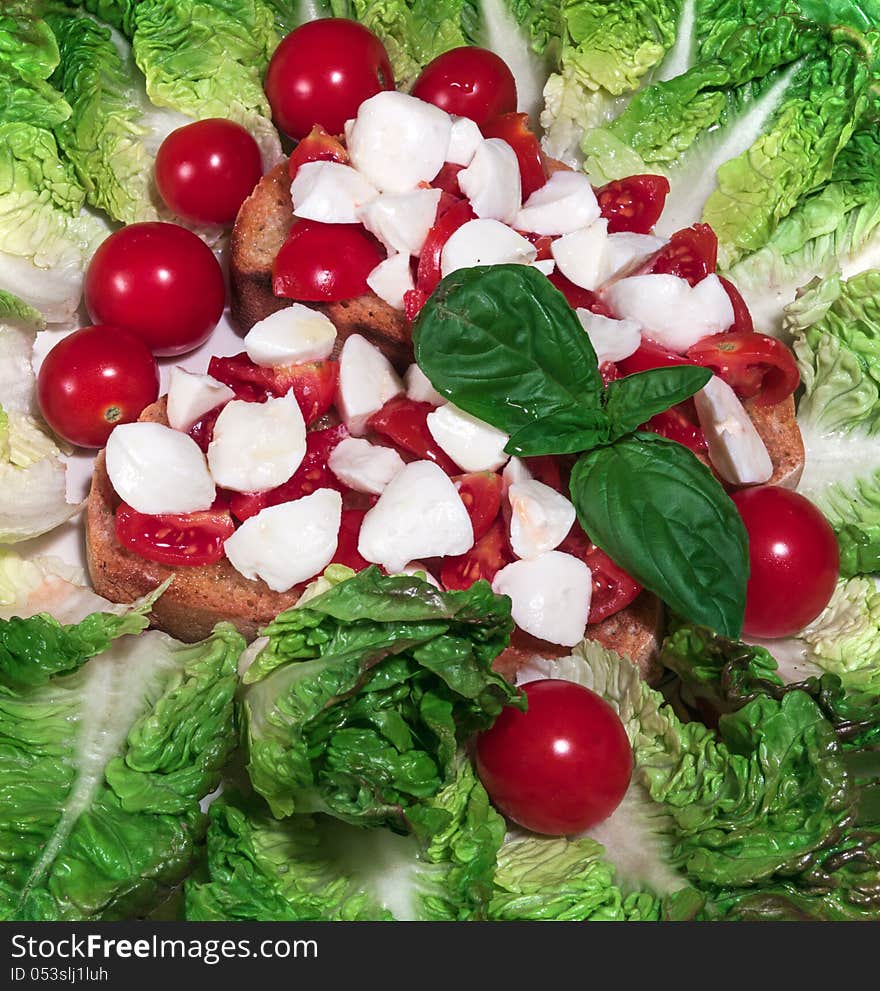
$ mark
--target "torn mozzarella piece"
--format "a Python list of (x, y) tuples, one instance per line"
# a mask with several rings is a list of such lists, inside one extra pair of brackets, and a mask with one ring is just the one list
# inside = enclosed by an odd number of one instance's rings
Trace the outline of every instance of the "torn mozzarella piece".
[(568, 554), (552, 550), (530, 560), (520, 560), (507, 565), (498, 572), (492, 582), (493, 591), (497, 594), (510, 596), (512, 604), (512, 617), (520, 628), (538, 638), (565, 646), (574, 646), (583, 639), (589, 615), (592, 587), (592, 576), (589, 567), (582, 561)]
[(120, 498), (138, 512), (148, 514), (184, 514), (208, 509), (215, 499), (215, 484), (209, 472), (204, 455), (194, 440), (184, 433), (159, 423), (135, 422), (117, 426), (111, 432), (105, 449), (106, 469), (110, 482)]
[(553, 274), (557, 263), (552, 259), (544, 259), (540, 260), (533, 261), (533, 267), (539, 270), (543, 274), (548, 277)]
[(427, 425), (432, 437), (446, 454), (466, 472), (483, 471), (493, 471), (501, 467), (507, 462), (509, 455), (503, 450), (509, 439), (509, 435), (460, 409), (451, 403), (446, 403), (427, 415)]
[(478, 219), (466, 222), (451, 235), (442, 248), (441, 257), (441, 271), (443, 278), (456, 270), (483, 265), (510, 264), (530, 264), (536, 260), (537, 250), (528, 240), (506, 225), (496, 220)]
[(354, 223), (358, 221), (359, 210), (378, 195), (378, 191), (367, 179), (351, 166), (335, 162), (317, 161), (305, 163), (299, 167), (291, 185), (293, 212), (296, 217), (326, 223)]
[(607, 221), (603, 218), (588, 226), (554, 240), (551, 246), (551, 252), (560, 272), (574, 284), (588, 290), (594, 291), (601, 285), (605, 247), (607, 239)]
[(397, 452), (391, 448), (375, 445), (362, 438), (348, 437), (339, 442), (334, 448), (328, 460), (328, 466), (335, 476), (346, 486), (357, 491), (380, 495), (390, 482), (403, 468), (405, 463)]
[(730, 484), (739, 485), (760, 484), (768, 481), (773, 473), (772, 461), (764, 443), (747, 412), (731, 387), (719, 377), (714, 375), (705, 387), (695, 394), (694, 399), (699, 421), (707, 440), (709, 459), (722, 478)]
[(576, 511), (570, 500), (549, 486), (535, 479), (526, 479), (509, 485), (507, 496), (511, 508), (510, 525), (510, 542), (514, 554), (521, 559), (531, 559), (556, 548), (565, 538), (576, 520)]
[(517, 229), (542, 235), (569, 234), (591, 225), (600, 218), (601, 211), (590, 181), (584, 173), (566, 170), (559, 170), (552, 174), (544, 185), (533, 192), (516, 215), (514, 225)]
[(360, 335), (354, 334), (347, 338), (340, 354), (337, 396), (337, 408), (350, 433), (359, 437), (365, 432), (368, 419), (390, 399), (404, 391), (402, 382), (391, 364), (381, 351)]
[(227, 404), (218, 416), (207, 455), (212, 477), (222, 487), (241, 492), (256, 492), (267, 491), (287, 481), (301, 464), (306, 450), (306, 428), (300, 408), (292, 391), (279, 398), (271, 398), (262, 403), (235, 400)]
[(404, 309), (404, 297), (407, 292), (413, 290), (415, 286), (410, 264), (410, 255), (406, 253), (398, 253), (390, 256), (376, 266), (368, 275), (366, 281), (368, 286), (377, 296), (394, 309), (401, 311)]
[(228, 386), (209, 375), (190, 372), (177, 366), (171, 369), (167, 399), (167, 415), (170, 426), (176, 430), (185, 432), (206, 414), (217, 406), (234, 398), (234, 392)]
[(324, 314), (301, 303), (294, 302), (254, 324), (244, 338), (245, 349), (250, 360), (262, 367), (271, 367), (322, 360), (330, 356), (335, 345), (337, 334), (335, 325)]
[(226, 556), (237, 571), (250, 580), (262, 579), (273, 591), (282, 592), (321, 573), (332, 560), (337, 548), (342, 508), (342, 494), (332, 489), (322, 488), (297, 500), (266, 508), (246, 520), (223, 544)]
[(383, 194), (370, 202), (358, 211), (358, 219), (384, 246), (389, 254), (397, 252), (418, 256), (429, 232), (435, 221), (442, 190), (424, 188), (401, 194)]
[(603, 284), (619, 275), (622, 277), (647, 259), (667, 243), (664, 239), (651, 235), (626, 232), (609, 234), (605, 243), (600, 278)]
[(426, 402), (434, 406), (440, 406), (447, 400), (436, 391), (430, 381), (417, 364), (413, 363), (408, 368), (404, 376), (407, 397), (415, 401)]
[(420, 182), (430, 182), (442, 168), (449, 148), (452, 126), (450, 115), (433, 105), (401, 92), (392, 90), (381, 92), (361, 103), (354, 122), (346, 127), (347, 148), (353, 165), (381, 192), (406, 193), (416, 188)]
[(516, 154), (508, 143), (499, 138), (491, 138), (483, 141), (478, 147), (470, 165), (458, 174), (459, 188), (470, 201), (472, 209), (478, 218), (496, 220), (512, 225), (520, 208), (522, 191), (519, 166)]
[(589, 338), (596, 354), (599, 363), (621, 361), (634, 353), (641, 345), (641, 328), (635, 321), (612, 319), (583, 308), (577, 308), (576, 313)]
[(517, 457), (513, 456), (509, 460), (502, 472), (502, 491), (506, 495), (512, 485), (516, 483), (526, 481), (533, 478), (532, 474), (523, 460)]
[(473, 530), (469, 515), (451, 479), (435, 463), (428, 461), (416, 461), (408, 464), (388, 485), (376, 504), (364, 517), (358, 543), (358, 553), (368, 561), (382, 565), (391, 573), (399, 573), (412, 559), (463, 554), (474, 545)]
[(701, 338), (726, 330), (734, 321), (732, 304), (717, 275), (709, 275), (693, 287), (685, 280), (673, 275), (663, 274), (648, 274), (622, 279), (607, 288), (603, 297), (619, 318), (633, 320), (642, 327), (643, 334), (662, 346), (683, 354)]
[(446, 162), (467, 167), (471, 163), (478, 148), (482, 143), (484, 139), (477, 124), (469, 118), (465, 117), (452, 116), (452, 122), (449, 146), (446, 155)]

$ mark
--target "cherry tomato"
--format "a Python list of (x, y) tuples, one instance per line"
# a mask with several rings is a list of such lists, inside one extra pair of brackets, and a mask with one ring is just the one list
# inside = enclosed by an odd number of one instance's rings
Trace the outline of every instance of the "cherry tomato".
[(469, 201), (463, 199), (452, 202), (445, 210), (442, 201), (438, 209), (437, 219), (429, 232), (423, 245), (418, 264), (416, 288), (429, 296), (440, 280), (441, 276), (441, 261), (442, 249), (452, 234), (467, 222), (475, 217)]
[(598, 368), (605, 388), (612, 382), (620, 378), (621, 374), (619, 369), (616, 363), (609, 361), (603, 361)]
[(531, 475), (537, 480), (559, 492), (563, 491), (562, 473), (559, 460), (554, 455), (543, 455), (539, 456), (530, 456), (523, 459)]
[(731, 386), (740, 398), (754, 398), (755, 405), (762, 406), (774, 405), (791, 395), (799, 385), (800, 377), (795, 359), (789, 348), (779, 340), (757, 332), (726, 332), (705, 337), (687, 350), (687, 357), (699, 364), (709, 368)]
[(403, 298), (404, 302), (404, 313), (407, 320), (411, 323), (415, 320), (428, 298), (428, 294), (422, 290), (418, 289), (412, 289), (406, 291)]
[(634, 759), (624, 726), (611, 706), (595, 692), (571, 681), (543, 679), (524, 685), (528, 706), (525, 712), (511, 706), (505, 707), (492, 727), (478, 736), (476, 747), (476, 770), (493, 803), (512, 820), (533, 832), (561, 836), (579, 833), (607, 819), (622, 801), (630, 781)]
[(260, 402), (271, 396), (280, 398), (292, 389), (302, 412), (307, 426), (328, 411), (334, 399), (338, 377), (338, 362), (331, 360), (310, 362), (272, 367), (257, 366), (243, 352), (233, 357), (211, 357), (207, 373), (232, 388), (239, 400)]
[(302, 24), (283, 39), (272, 56), (265, 76), (265, 89), (275, 122), (282, 132), (295, 139), (305, 138), (317, 123), (334, 135), (341, 134), (346, 120), (354, 118), (361, 103), (381, 91), (395, 89), (394, 76), (387, 52), (379, 38), (372, 32), (357, 22), (341, 18), (323, 18)]
[(187, 514), (175, 515), (170, 514), (148, 515), (140, 513), (125, 503), (121, 503), (116, 512), (116, 534), (120, 543), (145, 559), (175, 567), (211, 565), (223, 557), (225, 541), (231, 536), (236, 527), (222, 498), (215, 501), (210, 510)]
[(664, 176), (650, 175), (635, 175), (610, 182), (596, 191), (602, 216), (608, 220), (608, 233), (629, 232), (649, 234), (661, 215), (670, 187), (668, 180)]
[(652, 369), (672, 366), (691, 365), (698, 363), (673, 352), (650, 340), (643, 338), (639, 347), (633, 354), (617, 363), (620, 373), (625, 376), (642, 372)]
[(211, 410), (196, 422), (187, 430), (187, 434), (194, 440), (202, 451), (206, 453), (213, 437), (214, 428), (217, 419), (225, 404), (224, 403)]
[(500, 138), (512, 147), (517, 157), (520, 172), (522, 188), (522, 200), (524, 201), (536, 190), (544, 186), (548, 178), (545, 166), (545, 160), (537, 138), (528, 126), (528, 115), (524, 113), (506, 113), (491, 119), (480, 127), (484, 138)]
[(273, 291), (276, 295), (301, 301), (334, 302), (361, 296), (370, 292), (366, 280), (371, 271), (387, 256), (377, 240), (358, 224), (327, 224), (305, 220), (301, 220), (294, 224), (285, 243), (276, 256), (273, 266)]
[(84, 299), (91, 318), (96, 323), (110, 324), (135, 333), (157, 356), (179, 355), (196, 348), (208, 338), (222, 316), (225, 300), (225, 282), (219, 263), (205, 243), (188, 229), (172, 223), (147, 222), (128, 225), (113, 233), (98, 247), (87, 270), (84, 283)]
[(367, 510), (359, 509), (343, 509), (338, 539), (337, 548), (331, 563), (343, 565), (359, 572), (370, 565), (360, 554), (357, 549), (361, 527)]
[(368, 422), (368, 428), (378, 434), (390, 440), (403, 451), (420, 459), (433, 461), (450, 476), (460, 475), (461, 470), (436, 443), (427, 425), (427, 416), (436, 408), (429, 403), (414, 401), (402, 395), (391, 399), (378, 411), (371, 416)]
[(570, 532), (557, 549), (583, 560), (591, 570), (592, 578), (591, 602), (588, 624), (598, 623), (620, 611), (630, 604), (642, 590), (642, 586), (620, 567), (603, 551), (591, 542), (579, 524), (575, 522)]
[(452, 478), (470, 517), (474, 533), (474, 541), (479, 540), (489, 529), (501, 510), (502, 492), (502, 479), (500, 475), (490, 471), (481, 471), (462, 475)]
[(731, 495), (748, 533), (750, 570), (746, 599), (744, 634), (754, 637), (772, 638), (793, 636), (819, 615), (829, 602), (839, 576), (839, 552), (835, 534), (827, 520), (814, 504), (798, 493), (776, 486), (763, 486), (739, 490)]
[(442, 167), (440, 171), (430, 184), (432, 187), (440, 189), (444, 192), (457, 199), (461, 199), (463, 195), (459, 185), (458, 176), (465, 166), (447, 162)]
[(82, 447), (98, 448), (103, 447), (116, 424), (134, 422), (143, 410), (159, 397), (159, 376), (157, 364), (149, 350), (137, 336), (118, 328), (98, 325), (79, 329), (58, 342), (45, 357), (37, 378), (37, 398), (43, 417), (54, 432), (69, 442)]
[(443, 559), (440, 577), (441, 585), (448, 590), (461, 590), (469, 588), (473, 583), (481, 579), (491, 582), (499, 570), (514, 560), (508, 544), (506, 527), (502, 518), (498, 517), (485, 533), (467, 553), (457, 556), (450, 556)]
[(611, 310), (596, 293), (580, 287), (573, 283), (558, 270), (554, 268), (548, 279), (565, 297), (570, 306), (575, 309), (584, 308), (594, 313), (611, 318), (614, 316)]
[(693, 400), (688, 400), (651, 418), (642, 428), (679, 443), (698, 454), (707, 451), (708, 447), (704, 432), (699, 424)]
[(440, 54), (424, 68), (412, 88), (412, 95), (439, 107), (448, 113), (469, 118), (482, 125), (497, 115), (515, 111), (517, 104), (516, 83), (512, 72), (501, 58), (489, 50), (474, 46), (462, 46)]
[(754, 332), (754, 327), (751, 315), (747, 305), (737, 288), (726, 278), (719, 276), (719, 280), (726, 292), (731, 302), (734, 313), (734, 321), (729, 330), (736, 332)]
[(717, 263), (717, 237), (709, 225), (699, 223), (674, 233), (667, 244), (659, 251), (650, 270), (652, 274), (671, 274), (687, 280), (691, 285), (695, 285), (708, 275), (714, 273)]
[(155, 162), (155, 175), (158, 192), (167, 206), (176, 214), (192, 223), (227, 226), (233, 223), (240, 207), (262, 177), (262, 161), (259, 147), (248, 131), (235, 122), (220, 118), (209, 118), (191, 123), (171, 132), (160, 145)]
[(315, 125), (309, 134), (298, 142), (288, 161), (288, 169), (291, 180), (295, 178), (300, 166), (309, 162), (328, 161), (343, 164), (348, 164), (350, 160), (347, 150), (337, 138), (330, 135), (319, 125)]

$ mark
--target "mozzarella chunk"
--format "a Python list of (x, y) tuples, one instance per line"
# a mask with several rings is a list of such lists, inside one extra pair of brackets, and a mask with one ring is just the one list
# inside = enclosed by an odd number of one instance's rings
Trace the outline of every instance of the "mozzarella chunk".
[(111, 433), (105, 449), (106, 468), (109, 479), (119, 497), (137, 511), (146, 514), (184, 514), (208, 509), (215, 499), (215, 484), (208, 470), (204, 455), (194, 440), (184, 433), (157, 423), (135, 422), (116, 426)]
[(234, 398), (233, 390), (209, 375), (190, 372), (177, 366), (171, 369), (167, 399), (167, 415), (169, 423), (174, 429), (185, 432), (208, 412), (217, 406)]
[(614, 362), (620, 361), (632, 355), (641, 344), (641, 329), (639, 324), (631, 320), (621, 320), (609, 318), (584, 308), (577, 308), (576, 313), (590, 340), (600, 364), (607, 361)]
[(358, 552), (368, 561), (382, 565), (391, 573), (398, 573), (415, 558), (463, 554), (474, 545), (473, 529), (468, 513), (451, 479), (435, 463), (428, 461), (416, 461), (408, 464), (388, 485), (376, 504), (364, 517), (359, 537)]
[(421, 561), (411, 561), (398, 573), (402, 575), (416, 576), (442, 591), (442, 587), (437, 579), (427, 568)]
[(731, 387), (719, 377), (713, 375), (707, 385), (694, 396), (699, 421), (707, 440), (709, 460), (724, 480), (735, 485), (761, 484), (769, 480), (773, 472), (772, 460), (764, 443), (747, 412)]
[(266, 508), (246, 520), (224, 544), (226, 556), (237, 571), (250, 580), (262, 579), (274, 592), (286, 592), (294, 586), (321, 573), (331, 561), (336, 551), (342, 511), (341, 493), (331, 489), (323, 488), (297, 500)]
[(537, 260), (533, 263), (533, 267), (539, 270), (543, 274), (548, 277), (553, 274), (557, 263), (552, 259), (544, 259), (540, 260)]
[(511, 146), (501, 139), (491, 138), (485, 140), (479, 145), (469, 166), (458, 174), (459, 187), (468, 198), (477, 218), (499, 220), (512, 225), (520, 208), (522, 192), (518, 160)]
[(734, 321), (732, 304), (718, 277), (712, 273), (692, 288), (686, 280), (667, 274), (648, 274), (622, 279), (607, 288), (604, 297), (619, 318), (633, 320), (642, 326), (643, 334), (670, 350), (682, 353), (703, 337), (726, 330)]
[(301, 164), (291, 185), (291, 194), (294, 216), (326, 223), (357, 223), (359, 209), (379, 195), (377, 189), (353, 167), (336, 162), (318, 161)]
[(382, 192), (405, 193), (434, 178), (443, 166), (450, 143), (452, 120), (445, 111), (409, 95), (394, 90), (381, 92), (363, 102), (352, 125), (346, 125), (347, 146), (353, 166)]
[(417, 364), (413, 363), (408, 368), (404, 376), (407, 397), (415, 401), (426, 402), (435, 406), (440, 406), (447, 400), (436, 391), (430, 381)]
[(390, 482), (404, 468), (404, 461), (394, 449), (371, 444), (367, 439), (348, 437), (339, 442), (331, 452), (328, 462), (329, 468), (340, 481), (351, 489), (372, 494), (381, 494)]
[(255, 323), (244, 339), (245, 350), (252, 362), (263, 367), (270, 367), (322, 360), (330, 356), (335, 345), (337, 334), (335, 326), (324, 314), (301, 303), (296, 302)]
[(566, 170), (559, 170), (551, 175), (545, 184), (533, 192), (516, 215), (514, 226), (519, 230), (545, 235), (568, 234), (593, 224), (601, 215), (600, 207), (590, 182), (585, 173)]
[(554, 240), (551, 246), (551, 252), (558, 268), (563, 275), (576, 285), (592, 291), (596, 290), (602, 281), (603, 262), (607, 237), (607, 221), (603, 218), (588, 226)]
[(513, 456), (509, 460), (502, 472), (502, 489), (505, 496), (513, 484), (529, 480), (533, 478), (532, 474), (524, 461), (517, 457)]
[(376, 266), (368, 275), (366, 281), (370, 289), (381, 299), (396, 310), (404, 310), (404, 294), (416, 287), (414, 282), (410, 265), (410, 255), (406, 253), (398, 253), (390, 256)]
[(478, 148), (484, 140), (477, 124), (469, 118), (465, 117), (452, 116), (452, 122), (449, 146), (446, 155), (446, 162), (467, 167), (471, 163)]
[(589, 567), (582, 561), (568, 554), (553, 550), (532, 559), (515, 561), (500, 570), (493, 579), (492, 588), (497, 594), (510, 596), (512, 604), (512, 616), (517, 625), (526, 632), (549, 642), (566, 646), (574, 646), (582, 640), (589, 615), (592, 587), (592, 576)]
[(493, 471), (503, 466), (510, 456), (503, 450), (509, 439), (509, 435), (460, 409), (451, 403), (447, 403), (427, 415), (427, 426), (432, 436), (445, 453), (466, 472), (481, 471)]
[(267, 491), (287, 481), (301, 464), (306, 450), (306, 428), (300, 408), (292, 392), (280, 398), (271, 398), (262, 404), (236, 400), (228, 403), (218, 417), (207, 455), (210, 468), (215, 481), (222, 487), (242, 492)]
[(607, 235), (601, 274), (601, 281), (604, 283), (618, 275), (623, 276), (643, 262), (667, 243), (664, 239), (650, 235), (627, 232), (620, 232)]
[(358, 211), (358, 219), (384, 246), (389, 254), (398, 252), (419, 256), (428, 233), (434, 223), (442, 190), (423, 188), (401, 194), (384, 194), (373, 200)]
[(528, 479), (510, 484), (507, 494), (511, 509), (510, 526), (510, 542), (514, 554), (521, 559), (531, 559), (556, 548), (565, 538), (575, 521), (576, 513), (573, 504), (564, 496), (549, 486), (535, 479)]
[(457, 270), (482, 265), (509, 264), (530, 264), (536, 260), (537, 250), (528, 240), (506, 225), (495, 220), (477, 219), (465, 223), (448, 238), (441, 252), (441, 273), (443, 277)]
[(347, 338), (340, 354), (337, 396), (337, 408), (350, 433), (356, 437), (365, 434), (368, 418), (390, 399), (404, 391), (402, 382), (391, 364), (381, 351), (360, 335), (354, 334)]

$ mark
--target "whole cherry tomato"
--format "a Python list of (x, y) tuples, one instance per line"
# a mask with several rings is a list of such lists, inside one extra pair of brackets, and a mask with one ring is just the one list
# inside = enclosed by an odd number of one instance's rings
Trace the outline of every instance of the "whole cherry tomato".
[(42, 415), (53, 431), (69, 442), (82, 447), (99, 448), (105, 445), (111, 431), (117, 424), (135, 421), (143, 410), (159, 397), (159, 377), (157, 363), (144, 343), (130, 332), (113, 327), (100, 325), (80, 329), (60, 340), (45, 357), (37, 376), (37, 396)]
[(451, 114), (470, 118), (480, 125), (501, 114), (515, 111), (517, 107), (517, 95), (515, 79), (507, 64), (498, 56), (487, 49), (474, 46), (462, 46), (443, 53), (430, 62), (422, 71), (411, 90), (413, 96), (437, 106)]

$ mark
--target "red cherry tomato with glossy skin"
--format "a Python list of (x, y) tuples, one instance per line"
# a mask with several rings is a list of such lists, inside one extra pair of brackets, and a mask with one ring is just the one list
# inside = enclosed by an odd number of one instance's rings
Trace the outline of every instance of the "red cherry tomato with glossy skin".
[(259, 147), (249, 132), (234, 122), (219, 117), (196, 121), (177, 129), (167, 136), (160, 146), (155, 159), (155, 175), (158, 192), (171, 211), (186, 220), (200, 224), (231, 226), (242, 203), (250, 194), (262, 176), (262, 160)]
[(573, 283), (558, 270), (554, 268), (548, 279), (565, 297), (570, 306), (575, 309), (584, 308), (603, 316), (614, 318), (611, 310), (596, 293), (578, 286)]
[(740, 398), (752, 398), (756, 407), (773, 405), (792, 395), (801, 380), (795, 359), (789, 348), (779, 340), (757, 332), (726, 332), (704, 338), (688, 349), (687, 356), (699, 364), (709, 368), (731, 386)]
[(273, 266), (273, 291), (276, 295), (300, 301), (335, 302), (367, 294), (370, 290), (366, 280), (370, 272), (387, 256), (378, 241), (359, 224), (326, 224), (302, 219), (294, 224), (285, 243), (276, 256)]
[(300, 167), (308, 162), (327, 161), (342, 164), (349, 164), (350, 159), (346, 149), (337, 138), (327, 133), (321, 125), (316, 125), (307, 136), (298, 142), (288, 161), (288, 172), (292, 181), (295, 177)]
[(158, 356), (178, 355), (192, 350), (207, 340), (221, 318), (225, 302), (225, 285), (222, 270), (215, 256), (203, 241), (186, 228), (170, 223), (148, 222), (128, 225), (110, 235), (97, 249), (87, 270), (84, 283), (84, 299), (91, 318), (96, 323), (110, 324), (135, 333)]
[(737, 288), (726, 278), (719, 276), (719, 280), (730, 300), (734, 311), (734, 321), (729, 330), (735, 332), (749, 333), (755, 331), (751, 315), (747, 305)]
[(596, 191), (602, 217), (608, 219), (608, 233), (628, 232), (649, 234), (660, 217), (671, 186), (664, 176), (648, 175), (635, 175), (610, 182)]
[(234, 531), (234, 524), (224, 500), (220, 497), (209, 510), (189, 514), (173, 515), (169, 514), (149, 515), (140, 513), (125, 503), (121, 503), (116, 512), (116, 535), (121, 544), (145, 559), (175, 567), (210, 565), (220, 560), (224, 553), (224, 544)]
[(452, 203), (444, 210), (442, 200), (438, 212), (437, 219), (428, 234), (422, 248), (417, 269), (416, 288), (427, 295), (431, 293), (439, 282), (441, 277), (441, 261), (442, 249), (452, 234), (467, 222), (476, 217), (468, 200), (459, 200)]
[(394, 76), (387, 52), (379, 38), (364, 26), (354, 21), (341, 18), (324, 18), (302, 24), (283, 39), (274, 52), (267, 69), (264, 86), (275, 123), (284, 133), (295, 139), (305, 138), (317, 123), (332, 135), (342, 134), (345, 121), (356, 116), (360, 104), (381, 91), (395, 89)]
[(419, 459), (434, 461), (447, 475), (454, 476), (461, 474), (461, 470), (436, 443), (427, 425), (427, 416), (436, 408), (429, 403), (415, 401), (403, 396), (397, 396), (388, 401), (382, 408), (371, 416), (368, 421), (368, 429), (388, 440), (404, 452)]
[(579, 524), (576, 521), (571, 530), (557, 549), (583, 560), (591, 570), (592, 580), (591, 604), (588, 624), (598, 623), (620, 611), (634, 601), (643, 587), (610, 559), (607, 554), (591, 542)]
[(685, 279), (693, 286), (710, 274), (714, 273), (717, 263), (717, 237), (709, 225), (698, 223), (688, 228), (675, 232), (667, 243), (658, 253), (650, 269), (651, 274), (671, 274)]
[(157, 364), (148, 348), (134, 335), (118, 328), (98, 325), (79, 329), (58, 342), (45, 357), (37, 377), (37, 396), (42, 416), (56, 434), (79, 447), (99, 448), (105, 445), (112, 429), (118, 424), (135, 421), (143, 410), (159, 397), (159, 376)]
[(441, 108), (448, 113), (469, 118), (481, 126), (496, 116), (517, 110), (517, 94), (514, 76), (505, 62), (491, 51), (475, 46), (461, 46), (439, 55), (424, 68), (412, 88), (412, 95)]
[(492, 727), (478, 736), (476, 746), (476, 772), (495, 806), (524, 828), (543, 834), (561, 836), (576, 834), (606, 820), (622, 801), (631, 779), (633, 761), (631, 748), (623, 725), (611, 706), (591, 690), (570, 681), (542, 679), (522, 686), (529, 704), (526, 712), (506, 706)]
[(536, 190), (546, 184), (548, 177), (544, 157), (537, 138), (528, 126), (528, 115), (524, 113), (506, 113), (491, 119), (480, 128), (485, 138), (499, 138), (505, 141), (513, 148), (518, 161), (522, 187), (522, 200), (524, 201)]
[(507, 539), (507, 529), (502, 518), (498, 517), (482, 537), (476, 541), (473, 547), (463, 555), (446, 557), (442, 561), (440, 576), (441, 585), (447, 590), (463, 590), (468, 588), (475, 582), (482, 579), (491, 582), (499, 570), (514, 560)]
[(485, 535), (497, 517), (501, 509), (503, 481), (500, 475), (493, 472), (483, 471), (456, 476), (452, 479), (470, 517), (475, 541)]
[(827, 520), (814, 504), (798, 493), (776, 486), (762, 486), (738, 491), (731, 496), (744, 522), (749, 538), (750, 577), (747, 585), (744, 633), (751, 637), (772, 638), (793, 636), (816, 617), (828, 604), (839, 576), (839, 551), (835, 534)]

